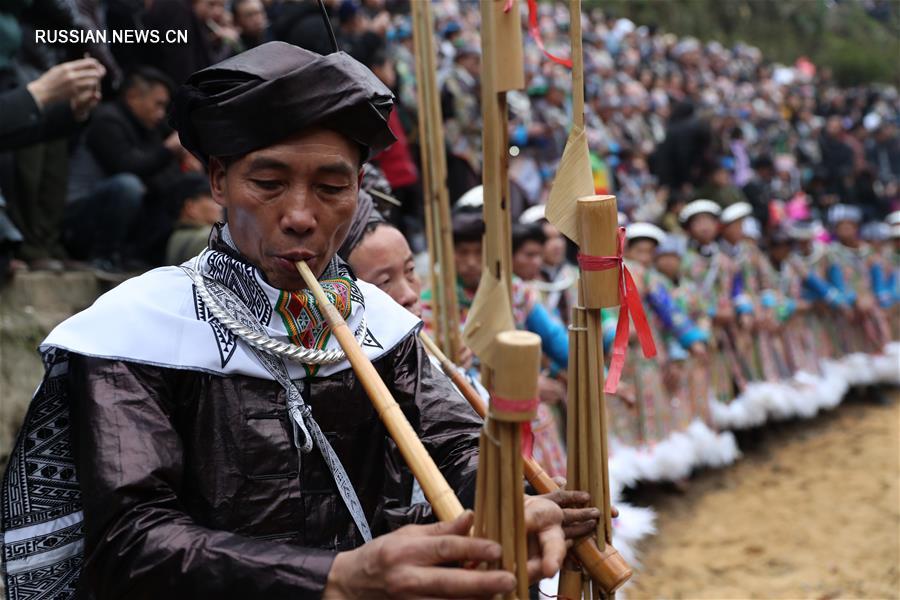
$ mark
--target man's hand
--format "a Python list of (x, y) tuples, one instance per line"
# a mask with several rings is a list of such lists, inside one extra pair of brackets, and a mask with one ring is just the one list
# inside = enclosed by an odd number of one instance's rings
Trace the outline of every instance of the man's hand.
[[(564, 489), (565, 479), (558, 490), (541, 496), (557, 504), (563, 511), (562, 527), (566, 540), (574, 540), (589, 534), (594, 531), (602, 514), (598, 508), (589, 505), (590, 501), (590, 496), (588, 492)], [(553, 479), (559, 484), (559, 478)]]
[[(354, 550), (338, 554), (333, 563), (323, 595), (324, 599), (369, 598), (488, 598), (494, 595), (508, 593), (515, 589), (517, 579), (510, 573), (502, 570), (484, 571), (445, 566), (449, 563), (472, 562), (478, 563), (499, 560), (501, 553), (500, 545), (492, 541), (466, 536), (473, 525), (473, 512), (467, 511), (454, 521), (427, 525), (410, 525), (380, 537)], [(542, 513), (540, 504), (529, 512), (526, 508), (526, 520), (531, 513), (531, 521), (542, 540), (541, 547), (553, 544), (552, 517)], [(557, 528), (562, 536), (557, 520)]]
[(565, 403), (567, 394), (566, 386), (556, 379), (543, 375), (539, 375), (538, 384), (538, 392), (541, 402), (549, 405), (553, 405), (561, 403)]
[[(591, 506), (590, 496), (588, 492), (576, 490), (566, 490), (567, 479), (557, 476), (552, 479), (561, 488), (553, 492), (539, 496), (554, 502), (563, 509), (564, 515), (562, 525), (566, 540), (575, 540), (593, 532), (598, 522), (602, 517), (602, 513), (599, 508)], [(612, 505), (610, 513), (613, 518), (618, 517), (618, 510)]]
[(40, 77), (28, 84), (27, 88), (33, 97), (37, 105), (42, 109), (53, 102), (66, 100), (72, 101), (86, 93), (99, 90), (100, 81), (105, 74), (105, 68), (94, 58), (85, 58), (60, 64), (51, 68)]
[(566, 543), (562, 525), (564, 515), (562, 508), (552, 501), (544, 497), (538, 496), (525, 496), (525, 522), (528, 539), (529, 556), (527, 564), (529, 580), (533, 583), (542, 578), (551, 577), (560, 570), (566, 551)]
[(102, 95), (99, 86), (80, 93), (70, 100), (70, 106), (76, 121), (81, 122), (86, 121), (92, 111), (102, 99)]

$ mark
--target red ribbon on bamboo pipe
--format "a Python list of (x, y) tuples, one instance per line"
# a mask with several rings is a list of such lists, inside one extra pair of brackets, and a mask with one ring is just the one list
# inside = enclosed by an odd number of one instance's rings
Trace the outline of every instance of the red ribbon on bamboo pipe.
[(636, 331), (644, 356), (650, 358), (656, 356), (656, 348), (635, 282), (623, 259), (625, 239), (625, 227), (619, 227), (617, 237), (617, 256), (602, 257), (578, 254), (578, 262), (583, 271), (602, 271), (616, 268), (621, 270), (618, 285), (621, 305), (615, 335), (612, 355), (604, 389), (606, 393), (615, 393), (621, 376), (625, 360), (630, 330), (630, 320), (634, 321)]
[[(536, 0), (528, 0), (529, 17), (528, 15), (529, 32), (538, 47), (547, 58), (567, 68), (571, 69), (573, 65), (572, 60), (558, 57), (546, 50), (540, 31), (538, 23), (537, 5)], [(503, 8), (506, 13), (512, 8), (512, 0), (507, 0), (506, 6)]]
[[(540, 401), (538, 397), (528, 400), (507, 399), (491, 394), (491, 406), (496, 409), (505, 412), (518, 412), (527, 413), (534, 412), (537, 408)], [(530, 421), (526, 420), (521, 423), (521, 432), (522, 454), (527, 458), (532, 458), (534, 436)]]

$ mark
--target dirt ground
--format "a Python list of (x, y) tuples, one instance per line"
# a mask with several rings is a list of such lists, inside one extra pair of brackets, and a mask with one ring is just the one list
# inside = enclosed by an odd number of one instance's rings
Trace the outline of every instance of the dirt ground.
[(900, 393), (892, 393), (893, 401), (888, 407), (860, 401), (847, 402), (834, 411), (809, 421), (770, 425), (764, 430), (742, 435), (738, 440), (745, 457), (728, 469), (705, 472), (693, 477), (683, 493), (671, 487), (638, 489), (631, 499), (641, 505), (651, 505), (658, 511), (658, 534), (644, 544), (641, 568), (627, 596), (629, 600), (657, 598), (673, 599), (684, 598), (741, 599), (745, 598), (814, 599), (849, 598), (883, 599), (900, 598)]

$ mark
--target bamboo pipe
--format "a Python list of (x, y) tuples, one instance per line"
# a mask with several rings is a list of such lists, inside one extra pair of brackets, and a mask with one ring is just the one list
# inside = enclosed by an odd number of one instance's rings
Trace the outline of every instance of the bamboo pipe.
[(298, 261), (295, 266), (314, 297), (358, 378), (361, 382), (378, 414), (432, 506), (438, 518), (443, 521), (451, 521), (463, 513), (463, 507), (413, 429), (372, 364), (368, 359), (341, 315), (327, 298), (317, 279), (305, 261)]
[(436, 205), (434, 211), (436, 244), (440, 251), (440, 275), (443, 285), (443, 295), (442, 301), (446, 309), (444, 337), (447, 351), (450, 356), (457, 356), (461, 346), (461, 338), (459, 309), (456, 291), (456, 270), (453, 258), (453, 244), (449, 192), (447, 185), (447, 169), (445, 143), (437, 77), (438, 69), (433, 37), (434, 23), (431, 4), (425, 1), (423, 8), (428, 35), (429, 52), (426, 76), (429, 82), (430, 100), (428, 107), (432, 128), (428, 136), (433, 146), (433, 158), (429, 161), (433, 170), (432, 181)]
[(578, 600), (582, 597), (583, 579), (583, 572), (576, 566), (565, 563), (560, 573), (557, 597), (561, 600)]
[[(601, 551), (594, 539), (588, 536), (580, 539), (574, 543), (572, 551), (589, 576), (609, 593), (614, 592), (630, 579), (632, 572), (626, 563), (624, 571), (621, 567), (624, 562), (616, 550), (609, 544)], [(476, 413), (484, 419), (487, 415), (487, 409), (480, 395), (456, 368), (455, 364), (446, 357), (432, 339), (424, 332), (420, 332), (420, 338), (427, 351), (437, 359), (442, 369), (455, 385)], [(523, 466), (525, 476), (539, 494), (549, 494), (561, 488), (532, 457), (523, 457)], [(476, 519), (478, 519), (478, 507), (476, 502)], [(574, 381), (569, 384), (574, 388)]]
[(584, 112), (584, 77), (581, 20), (581, 0), (570, 0), (569, 7), (570, 11), (570, 27), (569, 31), (572, 63), (572, 88), (573, 100), (572, 105), (574, 126), (584, 128), (585, 123)]
[(434, 174), (431, 167), (433, 159), (432, 132), (429, 98), (431, 90), (427, 72), (431, 45), (429, 35), (431, 30), (427, 28), (425, 11), (429, 3), (411, 4), (416, 80), (418, 84), (418, 126), (420, 153), (422, 168), (422, 185), (424, 196), (424, 213), (426, 240), (430, 258), (428, 275), (430, 288), (433, 292), (434, 312), (435, 318), (433, 322), (434, 334), (438, 340), (442, 340), (447, 326), (445, 309), (443, 283), (436, 270), (441, 258), (438, 244), (439, 216), (435, 214), (432, 193), (435, 186), (432, 180)]

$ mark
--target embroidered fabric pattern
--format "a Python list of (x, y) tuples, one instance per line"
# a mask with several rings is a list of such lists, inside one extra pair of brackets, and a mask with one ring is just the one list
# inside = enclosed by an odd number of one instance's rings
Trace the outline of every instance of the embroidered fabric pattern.
[[(323, 350), (331, 337), (331, 330), (311, 293), (307, 290), (290, 292), (282, 291), (274, 308), (281, 318), (292, 342), (296, 345), (311, 349)], [(320, 281), (326, 296), (346, 321), (350, 317), (353, 302), (362, 303), (363, 299), (357, 287), (345, 269), (341, 270), (339, 263), (333, 261)], [(306, 365), (308, 375), (315, 375), (318, 369), (318, 365)]]

